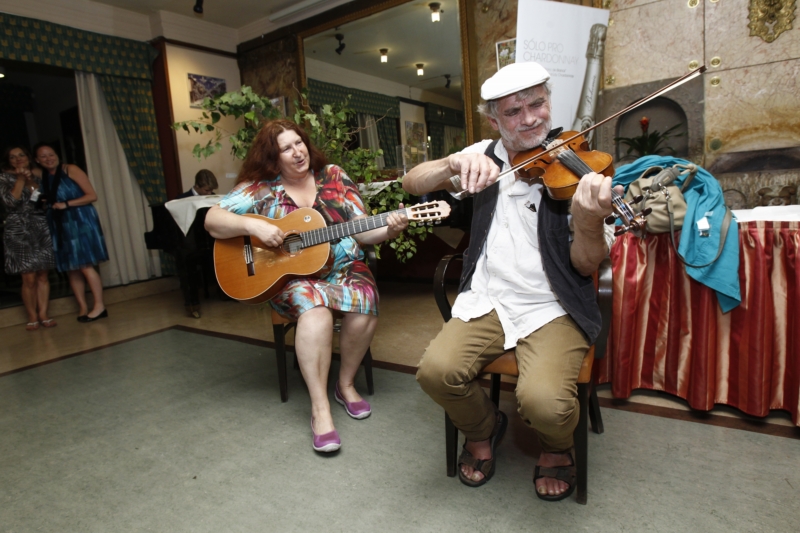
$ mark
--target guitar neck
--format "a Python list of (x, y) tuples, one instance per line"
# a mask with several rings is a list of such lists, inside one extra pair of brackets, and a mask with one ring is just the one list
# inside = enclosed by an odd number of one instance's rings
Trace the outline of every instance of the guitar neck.
[(303, 248), (313, 246), (356, 234), (361, 233), (386, 226), (388, 216), (393, 213), (406, 214), (406, 208), (394, 211), (381, 213), (370, 217), (353, 220), (343, 223), (304, 232), (299, 234), (303, 242)]

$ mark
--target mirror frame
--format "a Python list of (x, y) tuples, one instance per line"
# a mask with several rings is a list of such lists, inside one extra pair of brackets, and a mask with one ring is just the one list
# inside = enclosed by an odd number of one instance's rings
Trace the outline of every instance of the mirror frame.
[[(462, 96), (464, 104), (465, 127), (467, 139), (467, 146), (473, 144), (476, 137), (475, 129), (480, 127), (475, 121), (474, 110), (474, 103), (478, 100), (472, 80), (476, 72), (475, 50), (471, 48), (468, 29), (475, 26), (472, 22), (472, 6), (475, 0), (458, 0), (458, 4), (462, 69)], [(310, 27), (296, 33), (296, 57), (298, 68), (298, 86), (305, 89), (307, 85), (304, 50), (304, 39), (330, 29), (416, 0), (384, 0), (368, 7), (360, 9), (318, 25)]]

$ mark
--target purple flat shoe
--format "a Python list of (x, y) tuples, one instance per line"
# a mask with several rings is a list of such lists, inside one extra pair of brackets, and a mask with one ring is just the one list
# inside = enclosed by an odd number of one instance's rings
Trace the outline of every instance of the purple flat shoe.
[(315, 451), (328, 453), (338, 450), (341, 446), (341, 441), (338, 433), (336, 430), (320, 435), (316, 434), (313, 424), (313, 416), (311, 422), (311, 426), (313, 437), (313, 447)]
[(338, 383), (338, 379), (335, 388), (335, 392), (334, 396), (336, 401), (345, 407), (347, 414), (354, 419), (363, 419), (369, 417), (371, 414), (371, 407), (369, 403), (363, 400), (356, 402), (347, 402), (339, 392)]

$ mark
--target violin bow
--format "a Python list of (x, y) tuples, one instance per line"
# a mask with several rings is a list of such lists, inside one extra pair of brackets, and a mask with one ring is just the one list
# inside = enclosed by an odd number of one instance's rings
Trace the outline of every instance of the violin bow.
[[(650, 101), (703, 74), (708, 69), (703, 65), (689, 73), (658, 90), (599, 122), (565, 140), (560, 144), (567, 144), (573, 140), (626, 113)], [(504, 172), (499, 175), (496, 182), (507, 175), (514, 173), (528, 164), (541, 158), (559, 146), (554, 146), (535, 155)]]

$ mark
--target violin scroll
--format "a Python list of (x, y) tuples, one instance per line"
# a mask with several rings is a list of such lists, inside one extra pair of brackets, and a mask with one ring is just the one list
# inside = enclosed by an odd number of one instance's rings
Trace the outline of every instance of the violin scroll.
[[(615, 213), (606, 217), (605, 222), (608, 225), (614, 225), (618, 219), (621, 220), (622, 225), (615, 231), (614, 235), (619, 236), (629, 231), (639, 234), (644, 230), (646, 222), (646, 216), (652, 212), (652, 208), (646, 208), (638, 213), (633, 211), (628, 203), (612, 190), (612, 207)], [(630, 204), (637, 204), (643, 200), (643, 195), (638, 195), (631, 200)]]

